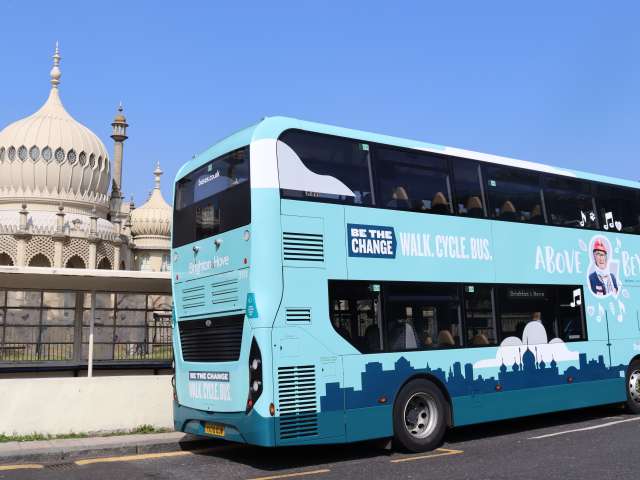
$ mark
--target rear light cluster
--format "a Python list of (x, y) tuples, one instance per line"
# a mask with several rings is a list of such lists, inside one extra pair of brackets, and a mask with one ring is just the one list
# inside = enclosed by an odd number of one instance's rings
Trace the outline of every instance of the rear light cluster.
[(171, 381), (173, 396), (174, 399), (177, 403), (178, 399), (176, 386), (175, 367), (175, 361), (172, 361), (171, 367), (172, 373)]
[(249, 358), (249, 390), (246, 409), (247, 414), (253, 407), (263, 391), (262, 362), (261, 353), (255, 338), (253, 338)]

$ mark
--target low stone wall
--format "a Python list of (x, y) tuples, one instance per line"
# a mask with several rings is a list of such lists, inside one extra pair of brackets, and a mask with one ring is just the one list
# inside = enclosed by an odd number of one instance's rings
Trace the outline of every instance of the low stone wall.
[(157, 428), (173, 428), (172, 409), (172, 390), (169, 375), (139, 375), (84, 378), (38, 378), (0, 379), (0, 434), (10, 435), (43, 434), (59, 434), (124, 430), (130, 430), (142, 425), (151, 425)]

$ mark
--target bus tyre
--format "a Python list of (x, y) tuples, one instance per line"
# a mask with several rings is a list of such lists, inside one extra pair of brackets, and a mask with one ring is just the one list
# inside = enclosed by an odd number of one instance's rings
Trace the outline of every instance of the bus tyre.
[(640, 414), (640, 360), (635, 360), (630, 365), (627, 371), (626, 379), (627, 409), (634, 414)]
[(393, 413), (394, 439), (403, 448), (412, 452), (423, 452), (435, 449), (441, 444), (446, 430), (448, 405), (440, 389), (433, 383), (425, 379), (415, 379), (406, 384), (400, 391), (394, 404)]

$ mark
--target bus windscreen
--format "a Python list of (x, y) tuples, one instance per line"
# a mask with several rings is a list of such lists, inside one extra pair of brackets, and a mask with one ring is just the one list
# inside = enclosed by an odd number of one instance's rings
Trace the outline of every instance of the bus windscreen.
[(216, 158), (179, 180), (176, 185), (173, 230), (173, 244), (174, 248), (246, 225), (250, 222), (249, 154), (249, 148), (245, 147)]

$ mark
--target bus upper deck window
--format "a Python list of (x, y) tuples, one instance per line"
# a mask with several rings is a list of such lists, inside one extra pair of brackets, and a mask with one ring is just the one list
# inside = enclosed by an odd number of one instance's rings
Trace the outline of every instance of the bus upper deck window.
[[(290, 198), (315, 199), (360, 205), (374, 205), (371, 182), (372, 178), (369, 171), (370, 157), (369, 146), (360, 142), (333, 136), (297, 130), (288, 130), (281, 135), (279, 140), (288, 146), (307, 169), (318, 176), (313, 176), (301, 181), (299, 188), (293, 179), (293, 184), (281, 185), (283, 195)], [(326, 183), (317, 175), (332, 177), (342, 183), (354, 194), (346, 195), (332, 193), (322, 190)]]
[(436, 156), (422, 153), (382, 147), (377, 147), (374, 151), (375, 170), (379, 187), (379, 204), (386, 207), (423, 212), (436, 213), (452, 213), (449, 177), (446, 160)]

